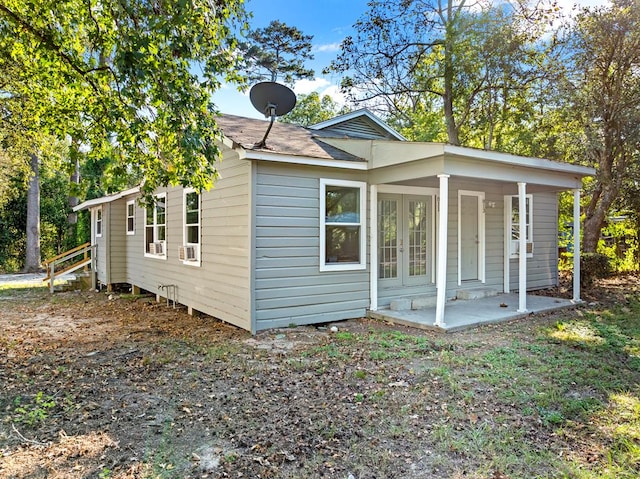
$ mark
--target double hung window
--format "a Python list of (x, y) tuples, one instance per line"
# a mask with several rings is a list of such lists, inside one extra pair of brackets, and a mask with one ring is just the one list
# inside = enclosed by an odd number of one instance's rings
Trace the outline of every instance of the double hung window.
[(160, 194), (155, 197), (155, 205), (151, 207), (146, 207), (145, 224), (145, 254), (147, 255), (166, 258), (166, 194)]
[(354, 181), (321, 179), (320, 184), (320, 270), (325, 271), (366, 269), (366, 183)]

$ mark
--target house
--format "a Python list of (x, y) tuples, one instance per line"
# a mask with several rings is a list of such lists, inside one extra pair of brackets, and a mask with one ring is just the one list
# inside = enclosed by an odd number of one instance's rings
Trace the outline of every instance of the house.
[[(558, 281), (557, 192), (573, 190), (575, 223), (579, 232), (579, 201), (582, 178), (595, 172), (589, 167), (436, 143), (410, 142), (367, 110), (359, 110), (307, 128), (275, 122), (263, 149), (252, 146), (263, 137), (269, 122), (228, 115), (220, 117), (222, 159), (217, 166), (220, 176), (212, 190), (200, 193), (179, 187), (157, 189), (155, 208), (145, 209), (137, 203), (137, 188), (82, 203), (75, 208), (91, 210), (93, 244), (97, 245), (97, 279), (101, 284), (128, 283), (136, 290), (141, 288), (253, 332), (269, 328), (343, 320), (390, 307), (402, 307), (403, 300), (418, 297), (436, 310), (435, 326), (444, 327), (446, 302), (466, 291), (518, 292), (518, 311), (527, 311), (527, 291), (555, 286)], [(574, 283), (574, 300), (579, 300), (579, 280)]]

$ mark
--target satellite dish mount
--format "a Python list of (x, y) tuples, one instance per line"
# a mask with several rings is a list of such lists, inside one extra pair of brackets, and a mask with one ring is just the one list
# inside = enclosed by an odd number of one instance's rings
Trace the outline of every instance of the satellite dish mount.
[(252, 87), (250, 91), (250, 101), (256, 110), (264, 114), (266, 118), (270, 118), (270, 124), (262, 140), (254, 144), (254, 149), (266, 148), (266, 140), (269, 133), (277, 116), (281, 116), (287, 114), (295, 107), (296, 101), (296, 97), (293, 91), (284, 85), (273, 82), (260, 82)]

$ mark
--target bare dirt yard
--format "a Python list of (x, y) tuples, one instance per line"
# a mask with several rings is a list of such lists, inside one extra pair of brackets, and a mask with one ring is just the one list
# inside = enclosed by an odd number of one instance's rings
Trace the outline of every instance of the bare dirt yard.
[(0, 287), (0, 478), (412, 478), (640, 478), (640, 296), (637, 276), (604, 279), (584, 294), (588, 304), (578, 309), (445, 335), (361, 319), (336, 324), (338, 331), (332, 333), (330, 325), (272, 330), (254, 336), (209, 317), (190, 315), (143, 296), (82, 292), (48, 294), (42, 287)]

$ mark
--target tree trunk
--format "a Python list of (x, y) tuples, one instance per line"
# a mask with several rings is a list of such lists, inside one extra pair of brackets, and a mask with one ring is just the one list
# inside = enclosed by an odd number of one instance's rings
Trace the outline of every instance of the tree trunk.
[(444, 105), (444, 113), (448, 139), (449, 143), (453, 145), (460, 145), (458, 130), (455, 119), (453, 102), (454, 94), (453, 83), (454, 75), (452, 43), (454, 42), (453, 35), (454, 28), (453, 21), (453, 8), (452, 1), (449, 0), (447, 7), (447, 18), (445, 30), (444, 51), (444, 72), (443, 76), (444, 88), (444, 93), (442, 97)]
[(583, 228), (583, 251), (586, 253), (593, 253), (597, 252), (597, 248), (602, 228), (604, 227), (611, 207), (618, 195), (620, 189), (617, 181), (603, 181), (600, 174), (597, 179), (599, 184), (594, 193), (585, 213), (585, 218)]
[(39, 160), (37, 155), (31, 153), (30, 157), (31, 177), (29, 183), (27, 202), (26, 252), (25, 253), (25, 262), (23, 272), (35, 272), (39, 271), (41, 262), (40, 239), (40, 192), (39, 169)]
[[(68, 223), (72, 228), (77, 222), (77, 213), (73, 211), (73, 207), (77, 206), (79, 203), (78, 197), (72, 194), (72, 195), (68, 197), (68, 204), (71, 210), (68, 215)], [(78, 185), (79, 185), (80, 181), (79, 162), (76, 157), (73, 174), (71, 174), (70, 181), (72, 185), (72, 189)]]

